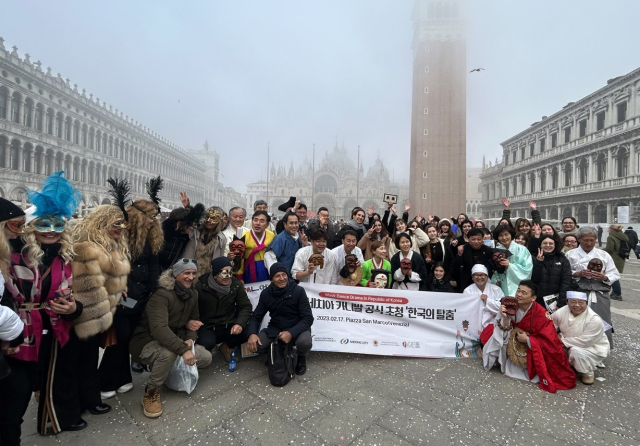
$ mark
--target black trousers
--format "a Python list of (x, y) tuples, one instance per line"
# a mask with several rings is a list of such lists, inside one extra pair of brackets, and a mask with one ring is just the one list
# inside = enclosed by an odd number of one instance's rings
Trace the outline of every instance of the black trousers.
[(70, 330), (68, 342), (62, 348), (50, 330), (42, 339), (39, 355), (40, 371), (40, 395), (38, 413), (38, 431), (42, 434), (46, 434), (46, 424), (50, 421), (55, 434), (66, 429), (80, 420), (82, 411), (102, 404), (98, 371), (98, 363), (100, 339), (99, 334), (82, 341), (76, 335), (74, 330)]
[(11, 371), (9, 375), (0, 381), (0, 446), (19, 446), (21, 435), (21, 425), (37, 381), (38, 362), (32, 361), (24, 361), (5, 356)]
[(136, 327), (141, 317), (142, 312), (131, 314), (125, 314), (119, 307), (114, 317), (114, 326), (117, 344), (106, 348), (104, 352), (99, 368), (100, 384), (102, 392), (113, 391), (124, 385), (132, 382), (132, 377), (130, 367), (130, 363), (129, 342)]
[(245, 328), (239, 335), (232, 335), (231, 332), (232, 324), (227, 328), (220, 328), (216, 330), (213, 328), (200, 328), (198, 331), (198, 338), (195, 343), (201, 345), (206, 349), (211, 350), (219, 343), (223, 342), (232, 349), (239, 346), (248, 340), (248, 336)]

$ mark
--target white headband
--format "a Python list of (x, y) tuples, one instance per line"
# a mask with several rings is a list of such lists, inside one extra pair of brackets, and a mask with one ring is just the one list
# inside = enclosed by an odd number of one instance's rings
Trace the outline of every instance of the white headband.
[(587, 301), (588, 300), (587, 295), (586, 293), (577, 291), (567, 291), (566, 298), (569, 299), (578, 299)]
[(482, 264), (475, 264), (472, 268), (472, 275), (476, 273), (482, 273), (488, 276), (488, 269)]

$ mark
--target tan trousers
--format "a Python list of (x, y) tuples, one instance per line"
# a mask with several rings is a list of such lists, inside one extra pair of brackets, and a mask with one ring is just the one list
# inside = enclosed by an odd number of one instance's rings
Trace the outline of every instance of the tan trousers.
[[(161, 387), (170, 371), (178, 356), (177, 354), (160, 345), (157, 341), (153, 341), (145, 345), (140, 355), (140, 360), (142, 364), (150, 366), (151, 370), (147, 385), (151, 389)], [(195, 347), (196, 365), (198, 369), (206, 368), (212, 361), (212, 357), (211, 353), (201, 346), (196, 344)]]

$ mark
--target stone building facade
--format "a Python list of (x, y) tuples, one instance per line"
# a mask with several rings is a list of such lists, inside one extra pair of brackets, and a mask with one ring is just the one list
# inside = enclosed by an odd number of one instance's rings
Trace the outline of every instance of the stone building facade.
[(466, 207), (466, 75), (466, 23), (463, 17), (463, 2), (459, 0), (416, 0), (413, 13), (414, 35), (412, 47), (414, 60), (413, 65), (412, 109), (410, 163), (410, 199), (416, 210), (424, 215), (429, 212), (439, 215), (456, 215)]
[(27, 188), (38, 188), (44, 177), (58, 170), (66, 170), (66, 175), (81, 192), (84, 197), (79, 211), (83, 213), (100, 204), (109, 202), (106, 180), (111, 177), (125, 178), (130, 181), (133, 198), (146, 196), (145, 182), (160, 174), (165, 180), (165, 186), (161, 195), (163, 206), (170, 208), (180, 207), (179, 192), (186, 190), (192, 201), (207, 203), (210, 195), (202, 186), (210, 183), (206, 175), (206, 168), (199, 159), (106, 103), (74, 85), (60, 75), (53, 75), (50, 68), (43, 70), (40, 61), (32, 62), (28, 53), (20, 57), (15, 45), (12, 50), (5, 49), (4, 40), (0, 37), (0, 196), (19, 202), (25, 202)]
[[(373, 205), (381, 216), (385, 208), (383, 200), (385, 194), (398, 195), (398, 213), (402, 212), (404, 203), (408, 200), (408, 185), (404, 183), (395, 183), (381, 158), (371, 160), (372, 164), (366, 172), (361, 161), (359, 169), (343, 145), (340, 149), (337, 145), (331, 151), (327, 151), (315, 171), (311, 162), (307, 159), (295, 168), (292, 161), (288, 170), (283, 166), (271, 166), (269, 175), (268, 196), (269, 210), (279, 214), (277, 207), (293, 196), (301, 200), (307, 205), (309, 210), (317, 211), (319, 207), (327, 207), (333, 219), (349, 219), (351, 211), (356, 205), (366, 209)], [(247, 185), (247, 209), (253, 209), (253, 203), (258, 199), (267, 199), (267, 182), (262, 180)], [(416, 215), (416, 211), (412, 210), (410, 215), (411, 219)]]
[(528, 200), (535, 200), (544, 220), (558, 221), (567, 216), (573, 216), (581, 223), (613, 223), (619, 206), (630, 206), (633, 211), (640, 203), (640, 68), (625, 75), (609, 80), (606, 86), (574, 102), (567, 104), (563, 109), (540, 121), (502, 143), (503, 161), (484, 169), (481, 175), (482, 187), (482, 217), (496, 219), (500, 217), (503, 207), (500, 201), (503, 196), (511, 199), (512, 216), (528, 216)]

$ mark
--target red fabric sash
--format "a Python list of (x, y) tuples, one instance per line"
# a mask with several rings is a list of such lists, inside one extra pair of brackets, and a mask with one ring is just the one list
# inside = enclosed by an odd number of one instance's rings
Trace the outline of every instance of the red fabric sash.
[(266, 232), (264, 232), (263, 241), (259, 242), (256, 238), (252, 229), (250, 233), (253, 240), (256, 246), (251, 252), (247, 258), (244, 263), (244, 269), (246, 272), (248, 267), (251, 280), (251, 282), (257, 282), (257, 276), (255, 260), (255, 255), (260, 251), (267, 248), (264, 242), (267, 238)]

